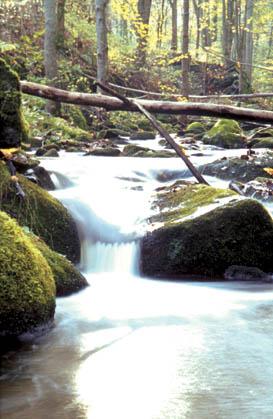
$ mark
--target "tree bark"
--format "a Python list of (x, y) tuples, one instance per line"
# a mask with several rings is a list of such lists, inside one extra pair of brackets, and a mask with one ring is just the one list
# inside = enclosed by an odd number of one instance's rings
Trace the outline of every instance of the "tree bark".
[[(139, 103), (152, 113), (158, 113), (184, 115), (198, 115), (252, 121), (273, 124), (273, 112), (260, 110), (207, 103), (178, 102), (147, 100), (138, 100)], [(136, 104), (125, 104), (119, 99), (108, 96), (75, 92), (70, 92), (48, 86), (22, 81), (20, 83), (22, 92), (47, 99), (54, 100), (60, 102), (98, 107), (104, 108), (110, 111), (138, 111)]]
[(66, 0), (56, 0), (58, 1), (57, 6), (57, 46), (58, 50), (63, 50), (65, 45), (65, 8)]
[[(107, 8), (108, 0), (96, 0), (96, 22), (97, 44), (97, 78), (99, 82), (103, 83), (103, 84), (107, 82), (108, 70), (108, 51), (107, 28)], [(102, 91), (98, 88), (98, 94)]]
[(173, 51), (177, 51), (177, 23), (178, 19), (177, 10), (177, 0), (169, 0), (170, 5), (171, 7), (171, 11), (172, 33), (171, 44), (171, 48)]
[(138, 12), (138, 17), (136, 21), (135, 28), (137, 36), (137, 45), (136, 62), (140, 69), (144, 67), (146, 62), (147, 48), (148, 43), (149, 23), (151, 8), (152, 0), (138, 0), (137, 6)]
[(183, 0), (183, 13), (182, 18), (183, 22), (182, 41), (182, 58), (181, 63), (182, 69), (181, 67), (182, 73), (182, 95), (187, 98), (190, 92), (189, 69), (190, 60), (189, 51), (189, 0)]
[[(44, 50), (44, 57), (45, 77), (49, 80), (50, 84), (54, 85), (57, 80), (57, 50), (56, 46), (57, 36), (57, 7), (56, 0), (45, 0), (44, 3), (45, 25)], [(46, 105), (46, 109), (49, 113), (54, 114), (58, 114), (60, 107), (58, 103), (50, 101), (48, 101)]]

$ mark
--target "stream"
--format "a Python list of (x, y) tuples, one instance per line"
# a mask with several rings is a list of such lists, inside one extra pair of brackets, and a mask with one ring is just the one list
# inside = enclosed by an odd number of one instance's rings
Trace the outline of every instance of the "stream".
[[(138, 240), (145, 230), (145, 220), (151, 213), (151, 198), (155, 188), (168, 184), (160, 182), (160, 174), (170, 171), (181, 172), (180, 177), (191, 178), (180, 159), (85, 157), (72, 153), (61, 153), (61, 158), (42, 159), (42, 165), (52, 172), (57, 189), (51, 193), (66, 205), (77, 222), (82, 245), (81, 269), (91, 285), (80, 292), (69, 297), (58, 298), (54, 326), (48, 333), (40, 336), (25, 335), (19, 347), (6, 353), (2, 358), (2, 375), (0, 381), (1, 419), (45, 419), (49, 418), (73, 419), (241, 419), (273, 418), (273, 284), (175, 281), (145, 279), (138, 275)], [(240, 154), (240, 150), (208, 150), (204, 156), (192, 156), (193, 163), (199, 165), (212, 161), (221, 156), (236, 153)], [(207, 177), (211, 185), (224, 186), (228, 183)]]

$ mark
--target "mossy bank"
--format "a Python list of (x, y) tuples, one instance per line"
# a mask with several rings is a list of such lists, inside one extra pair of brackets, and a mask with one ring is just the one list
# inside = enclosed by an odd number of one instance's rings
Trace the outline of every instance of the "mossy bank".
[(40, 237), (54, 250), (68, 257), (72, 262), (77, 263), (80, 257), (80, 243), (75, 223), (65, 207), (53, 197), (49, 193), (19, 174), (19, 181), (26, 195), (23, 201), (16, 195), (16, 191), (12, 182), (8, 171), (4, 163), (0, 161), (0, 208), (11, 216), (17, 219), (18, 223), (22, 226), (28, 226), (30, 230)]
[(17, 336), (25, 332), (30, 331), (49, 322), (53, 319), (55, 308), (55, 295), (56, 289), (52, 273), (45, 259), (40, 252), (33, 244), (18, 225), (15, 220), (13, 220), (6, 214), (0, 211), (0, 322), (0, 336)]

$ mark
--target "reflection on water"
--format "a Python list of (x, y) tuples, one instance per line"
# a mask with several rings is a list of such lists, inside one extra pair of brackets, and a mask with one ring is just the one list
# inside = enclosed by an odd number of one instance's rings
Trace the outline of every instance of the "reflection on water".
[[(2, 374), (0, 382), (1, 406), (1, 417), (9, 419), (49, 418), (120, 419), (242, 419), (273, 418), (273, 347), (272, 343), (273, 303), (273, 285), (176, 282), (149, 280), (133, 275), (137, 249), (135, 238), (141, 233), (142, 222), (149, 210), (149, 199), (158, 182), (156, 178), (159, 171), (169, 167), (172, 160), (176, 171), (179, 167), (178, 159), (149, 160), (137, 159), (121, 159), (69, 157), (58, 161), (49, 160), (45, 165), (69, 178), (73, 186), (53, 192), (68, 205), (77, 220), (83, 245), (82, 267), (88, 276), (90, 287), (75, 295), (58, 299), (54, 328), (46, 335), (26, 340), (19, 349), (6, 353), (2, 359)], [(142, 185), (142, 191), (131, 190), (131, 186), (136, 184), (136, 177)]]

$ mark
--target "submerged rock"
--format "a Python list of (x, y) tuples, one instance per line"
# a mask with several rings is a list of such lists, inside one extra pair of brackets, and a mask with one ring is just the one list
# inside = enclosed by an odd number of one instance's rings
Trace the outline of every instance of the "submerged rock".
[(186, 274), (200, 274), (213, 277), (223, 275), (226, 269), (232, 265), (239, 265), (256, 267), (266, 272), (273, 272), (273, 225), (272, 218), (262, 205), (256, 201), (248, 199), (244, 199), (223, 206), (191, 220), (182, 221), (175, 223), (166, 223), (161, 227), (147, 234), (141, 241), (141, 261), (140, 265), (142, 273), (149, 276), (180, 276)]
[(25, 332), (30, 331), (47, 323), (53, 319), (55, 308), (55, 285), (52, 273), (46, 261), (40, 252), (32, 243), (15, 221), (10, 218), (7, 214), (0, 212), (0, 335), (5, 336), (17, 336)]
[(47, 192), (21, 175), (18, 175), (19, 181), (26, 195), (23, 201), (17, 196), (8, 171), (3, 162), (0, 162), (0, 208), (18, 221), (19, 225), (26, 226), (37, 235), (44, 239), (46, 243), (56, 251), (67, 256), (72, 262), (77, 263), (80, 257), (80, 244), (76, 226), (74, 221), (64, 206)]
[(231, 120), (221, 119), (216, 122), (216, 124), (203, 136), (202, 141), (206, 144), (212, 145), (224, 148), (245, 148), (246, 144), (244, 140), (243, 133), (237, 121)]
[(155, 139), (155, 137), (156, 137), (154, 133), (150, 131), (143, 131), (145, 132), (140, 132), (133, 134), (130, 136), (130, 140), (148, 140)]
[(267, 274), (258, 268), (254, 267), (243, 266), (239, 266), (235, 265), (236, 266), (231, 266), (227, 268), (224, 274), (224, 279), (235, 281), (233, 280), (246, 281), (252, 281), (271, 282), (273, 278), (272, 279), (272, 275)]
[(238, 182), (232, 182), (239, 188), (243, 195), (264, 201), (271, 202), (273, 202), (273, 178), (272, 180), (268, 178), (263, 177), (259, 177), (254, 180), (249, 182), (245, 184)]
[(66, 257), (54, 251), (47, 246), (45, 242), (36, 236), (30, 233), (29, 237), (32, 242), (39, 250), (46, 260), (52, 271), (56, 286), (56, 292), (57, 296), (66, 296), (78, 291), (88, 286), (88, 282), (85, 278)]
[(251, 181), (258, 177), (270, 177), (270, 175), (265, 172), (264, 169), (269, 167), (273, 167), (273, 153), (269, 151), (267, 152), (258, 154), (250, 158), (247, 157), (245, 158), (234, 157), (217, 160), (213, 162), (201, 167), (200, 170), (203, 174), (217, 177), (221, 179), (234, 180), (245, 182)]
[(253, 148), (268, 148), (273, 149), (273, 137), (266, 137), (264, 138), (260, 138), (254, 143)]

